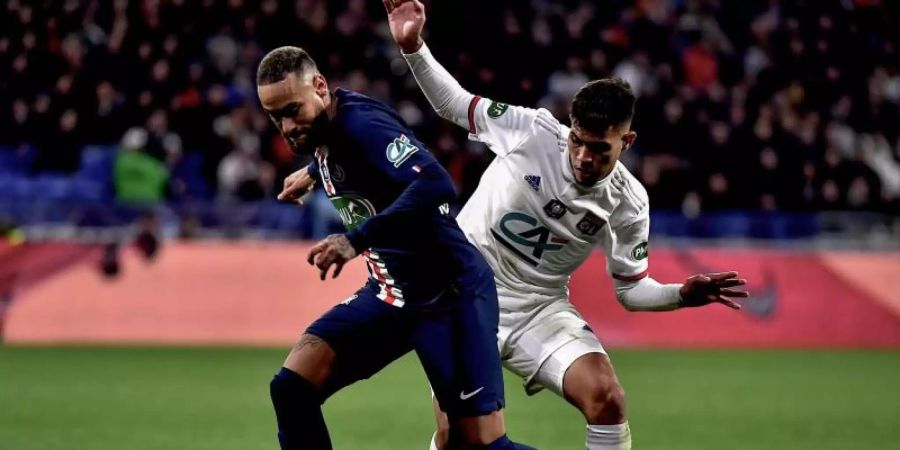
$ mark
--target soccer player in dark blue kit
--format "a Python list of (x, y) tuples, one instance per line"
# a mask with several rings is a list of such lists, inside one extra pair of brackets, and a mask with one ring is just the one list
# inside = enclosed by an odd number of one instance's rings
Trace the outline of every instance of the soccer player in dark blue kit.
[(349, 232), (329, 236), (312, 247), (307, 260), (318, 268), (323, 281), (333, 265), (332, 277), (337, 277), (346, 262), (360, 254), (365, 258), (371, 277), (351, 298), (328, 311), (306, 330), (271, 383), (271, 394), (278, 425), (278, 436), (282, 449), (331, 449), (331, 443), (320, 406), (329, 396), (344, 387), (372, 375), (410, 350), (416, 351), (437, 399), (459, 430), (459, 444), (474, 449), (527, 449), (507, 439), (502, 412), (504, 402), (500, 360), (497, 346), (498, 304), (492, 272), (477, 250), (467, 240), (448, 211), (447, 203), (457, 195), (448, 175), (391, 108), (366, 96), (343, 89), (331, 90), (310, 56), (298, 47), (281, 47), (268, 53), (258, 67), (257, 84), (261, 104), (296, 153), (314, 155), (314, 160), (300, 176), (308, 178), (306, 186), (319, 179)]

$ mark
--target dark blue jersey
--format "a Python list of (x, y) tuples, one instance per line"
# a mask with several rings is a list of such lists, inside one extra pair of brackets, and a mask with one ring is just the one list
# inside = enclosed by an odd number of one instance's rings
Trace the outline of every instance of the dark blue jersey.
[(454, 219), (449, 214), (447, 203), (455, 198), (455, 190), (448, 174), (391, 108), (380, 102), (349, 90), (337, 89), (333, 96), (338, 105), (324, 144), (320, 146), (310, 170), (311, 174), (320, 178), (324, 188), (348, 230), (347, 236), (354, 247), (366, 260), (370, 274), (370, 285), (378, 291), (378, 298), (396, 306), (426, 307), (453, 285), (465, 284), (490, 273), (489, 267), (475, 248), (468, 242)]

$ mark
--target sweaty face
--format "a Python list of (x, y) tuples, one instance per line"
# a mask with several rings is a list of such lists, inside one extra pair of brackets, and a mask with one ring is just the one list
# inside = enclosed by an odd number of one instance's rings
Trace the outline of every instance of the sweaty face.
[(258, 94), (263, 107), (296, 154), (310, 154), (314, 152), (323, 129), (327, 122), (326, 106), (329, 98), (327, 85), (323, 77), (319, 74), (303, 76), (291, 72), (283, 79), (274, 83), (258, 86)]
[(629, 130), (630, 123), (617, 127), (610, 127), (602, 134), (588, 131), (578, 126), (577, 122), (573, 120), (572, 125), (567, 141), (568, 146), (569, 160), (577, 182), (585, 186), (590, 186), (611, 173), (622, 152), (626, 150), (634, 141), (637, 134)]

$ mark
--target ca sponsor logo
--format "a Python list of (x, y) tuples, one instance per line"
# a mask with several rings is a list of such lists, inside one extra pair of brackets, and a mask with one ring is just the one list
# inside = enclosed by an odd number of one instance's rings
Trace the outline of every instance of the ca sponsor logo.
[(411, 143), (408, 137), (402, 135), (399, 137), (394, 139), (386, 148), (386, 157), (397, 169), (414, 154), (420, 149)]
[(499, 222), (498, 227), (501, 233), (491, 230), (498, 242), (507, 248), (530, 265), (537, 266), (539, 261), (543, 256), (545, 252), (551, 252), (561, 250), (570, 240), (552, 234), (550, 230), (536, 219), (526, 214), (518, 212), (511, 212), (504, 215)]

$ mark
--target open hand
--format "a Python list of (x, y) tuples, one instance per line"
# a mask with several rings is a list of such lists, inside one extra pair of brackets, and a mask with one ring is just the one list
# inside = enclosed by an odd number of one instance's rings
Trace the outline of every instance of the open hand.
[(735, 271), (692, 275), (686, 280), (680, 290), (682, 300), (681, 307), (698, 307), (713, 303), (720, 303), (735, 309), (741, 309), (740, 305), (730, 298), (745, 298), (749, 296), (747, 291), (731, 288), (746, 285), (747, 280), (736, 278), (739, 274)]
[(307, 261), (311, 265), (315, 265), (320, 271), (320, 276), (321, 280), (325, 280), (328, 271), (332, 265), (336, 265), (331, 278), (336, 278), (340, 273), (345, 263), (355, 257), (357, 253), (345, 235), (341, 234), (332, 234), (319, 242), (310, 250)]
[(404, 53), (414, 53), (422, 46), (423, 42), (421, 35), (426, 20), (424, 6), (419, 0), (382, 0), (388, 14), (390, 29), (394, 39)]

